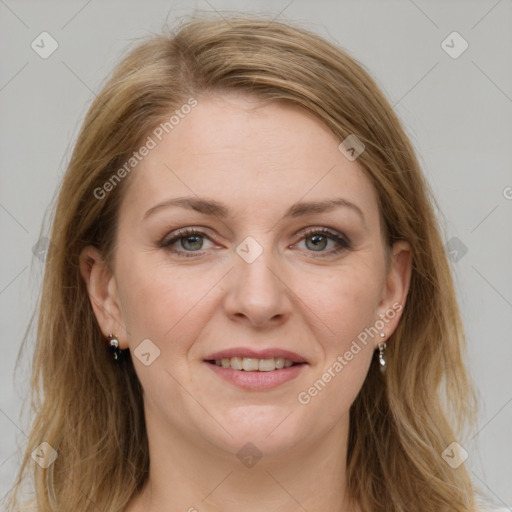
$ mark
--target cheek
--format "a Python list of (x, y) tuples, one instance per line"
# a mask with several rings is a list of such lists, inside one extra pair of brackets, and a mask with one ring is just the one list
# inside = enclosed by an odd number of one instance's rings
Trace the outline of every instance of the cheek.
[(378, 318), (377, 308), (380, 301), (382, 288), (384, 281), (382, 273), (378, 271), (380, 267), (379, 262), (354, 261), (354, 264), (344, 266), (314, 280), (313, 294), (301, 293), (301, 300), (312, 309), (317, 316), (322, 320), (325, 326), (329, 343), (328, 350), (341, 350), (367, 328), (373, 326)]
[(363, 385), (373, 356), (376, 332), (372, 329), (378, 319), (378, 308), (385, 279), (383, 262), (372, 252), (352, 261), (325, 280), (320, 280), (316, 296), (316, 311), (322, 318), (331, 331), (323, 340), (324, 360), (321, 368), (299, 398), (299, 402), (322, 414), (332, 422), (338, 421), (339, 415), (347, 412)]
[(377, 307), (379, 302), (382, 280), (375, 271), (368, 268), (361, 268), (356, 271), (355, 267), (348, 267), (334, 274), (329, 280), (321, 280), (317, 283), (314, 306), (314, 313), (322, 319), (322, 324), (329, 327), (316, 332), (316, 337), (323, 352), (320, 363), (297, 397), (299, 403), (305, 406), (305, 410), (308, 414), (321, 416), (326, 425), (331, 425), (339, 420), (340, 416), (347, 413), (364, 383), (374, 352), (375, 335), (371, 329), (378, 319)]
[(200, 327), (195, 320), (208, 302), (208, 295), (222, 276), (216, 272), (206, 272), (197, 268), (180, 269), (178, 265), (171, 266), (140, 255), (131, 254), (118, 260), (118, 280), (125, 324), (129, 333), (130, 344), (135, 345), (143, 339), (148, 338), (154, 340), (161, 349), (186, 350), (180, 340), (193, 339), (194, 331)]

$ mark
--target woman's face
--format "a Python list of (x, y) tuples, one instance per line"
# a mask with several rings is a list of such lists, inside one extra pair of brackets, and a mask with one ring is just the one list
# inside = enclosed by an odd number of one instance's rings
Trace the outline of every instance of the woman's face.
[(340, 142), (324, 124), (298, 107), (274, 103), (264, 106), (247, 96), (233, 94), (204, 98), (158, 142), (133, 172), (119, 213), (118, 236), (112, 276), (102, 264), (98, 254), (90, 248), (83, 252), (95, 261), (90, 274), (83, 270), (103, 333), (116, 332), (122, 348), (129, 347), (144, 393), (146, 419), (149, 432), (169, 432), (199, 447), (236, 453), (249, 442), (265, 454), (304, 449), (320, 440), (335, 426), (348, 425), (348, 411), (364, 381), (381, 331), (388, 338), (397, 325), (409, 280), (409, 254), (405, 243), (394, 246), (387, 269), (376, 194), (357, 160), (351, 162), (338, 148)]

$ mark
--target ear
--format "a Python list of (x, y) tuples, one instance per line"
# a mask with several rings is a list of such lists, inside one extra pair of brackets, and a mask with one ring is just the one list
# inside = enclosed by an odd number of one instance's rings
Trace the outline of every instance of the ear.
[[(405, 305), (410, 283), (412, 267), (412, 252), (409, 243), (405, 241), (398, 241), (392, 246), (388, 272), (382, 298), (378, 310), (379, 319), (384, 325), (381, 331), (386, 335), (384, 340), (389, 339), (399, 323)], [(376, 345), (380, 342), (377, 338)]]
[(95, 315), (102, 332), (105, 337), (112, 333), (116, 335), (119, 340), (119, 346), (124, 349), (128, 347), (127, 338), (127, 333), (122, 314), (115, 277), (111, 272), (105, 262), (100, 252), (94, 246), (88, 246), (82, 250), (79, 258), (80, 270), (82, 276), (86, 284), (89, 297)]

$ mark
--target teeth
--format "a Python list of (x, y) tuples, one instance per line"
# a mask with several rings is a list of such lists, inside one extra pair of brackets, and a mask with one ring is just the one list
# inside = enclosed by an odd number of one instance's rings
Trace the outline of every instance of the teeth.
[(257, 359), (246, 357), (233, 357), (231, 358), (223, 358), (220, 360), (215, 360), (215, 364), (224, 368), (229, 368), (237, 370), (252, 371), (272, 371), (278, 369), (287, 368), (293, 365), (292, 361), (282, 358)]
[(259, 368), (259, 361), (258, 359), (250, 358), (246, 358), (244, 357), (242, 361), (242, 365), (244, 370), (247, 371), (257, 371)]
[(276, 369), (275, 362), (275, 358), (270, 358), (272, 359), (260, 359), (259, 362), (259, 371), (272, 371)]
[(232, 369), (241, 370), (243, 369), (243, 358), (239, 357), (232, 357), (231, 360), (230, 366)]

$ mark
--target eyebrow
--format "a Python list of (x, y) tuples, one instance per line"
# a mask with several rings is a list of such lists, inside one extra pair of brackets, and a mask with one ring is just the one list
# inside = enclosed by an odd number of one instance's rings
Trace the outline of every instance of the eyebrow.
[[(215, 216), (224, 219), (230, 216), (231, 212), (228, 206), (218, 201), (211, 199), (207, 199), (191, 196), (185, 196), (171, 199), (160, 203), (147, 210), (143, 217), (145, 219), (156, 212), (162, 209), (172, 207), (179, 207), (196, 211), (203, 214)], [(282, 218), (294, 218), (310, 214), (321, 213), (331, 211), (336, 208), (343, 207), (348, 208), (357, 213), (365, 223), (365, 218), (362, 210), (355, 204), (343, 198), (336, 198), (322, 201), (296, 202), (287, 209)]]

